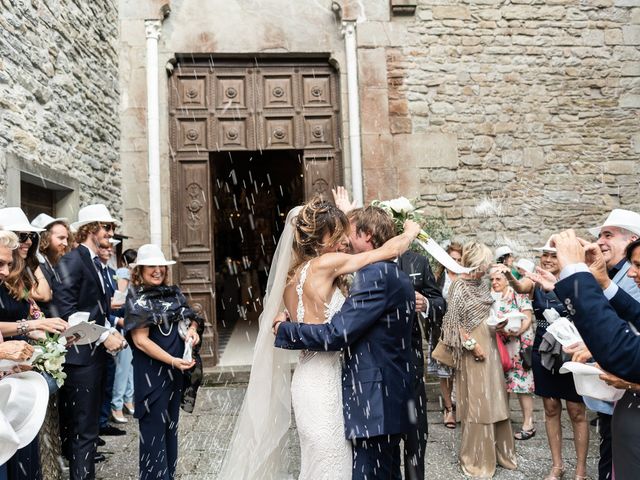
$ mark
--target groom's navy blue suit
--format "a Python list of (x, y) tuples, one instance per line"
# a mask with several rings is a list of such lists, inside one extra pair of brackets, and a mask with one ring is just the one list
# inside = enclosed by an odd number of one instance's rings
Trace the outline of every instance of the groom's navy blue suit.
[(354, 442), (354, 458), (353, 479), (390, 479), (401, 478), (398, 445), (402, 435), (411, 430), (408, 406), (412, 404), (411, 343), (412, 323), (415, 317), (415, 293), (409, 277), (392, 262), (379, 262), (363, 268), (355, 274), (353, 285), (342, 309), (327, 324), (280, 323), (274, 346), (287, 349), (305, 349), (319, 351), (345, 350), (342, 382), (345, 435)]

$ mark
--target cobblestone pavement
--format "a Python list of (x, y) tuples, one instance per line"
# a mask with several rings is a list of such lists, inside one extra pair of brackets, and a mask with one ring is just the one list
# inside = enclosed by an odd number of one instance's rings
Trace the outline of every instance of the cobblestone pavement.
[[(177, 480), (216, 479), (223, 455), (232, 433), (234, 422), (245, 392), (245, 384), (201, 388), (194, 414), (181, 414), (179, 430), (180, 438), (178, 474)], [(429, 399), (428, 414), (430, 434), (427, 449), (427, 478), (454, 480), (465, 478), (458, 467), (456, 455), (460, 429), (450, 430), (443, 426), (437, 394), (436, 383), (427, 385)], [(548, 472), (551, 464), (549, 449), (546, 440), (541, 399), (535, 399), (535, 412), (537, 435), (528, 441), (516, 442), (518, 465), (516, 472), (498, 468), (495, 478), (499, 480), (516, 479), (542, 479)], [(106, 454), (107, 460), (97, 466), (97, 479), (137, 479), (138, 440), (137, 422), (129, 417), (131, 421), (125, 426), (128, 435), (120, 437), (105, 437), (107, 444), (99, 450)], [(572, 478), (575, 465), (575, 455), (573, 451), (573, 435), (566, 411), (563, 414), (563, 449), (568, 478)], [(597, 479), (598, 444), (596, 428), (590, 426), (590, 444), (588, 460), (589, 478)], [(299, 464), (299, 454), (296, 434), (293, 427), (290, 432), (291, 458), (290, 472), (297, 478)], [(517, 401), (513, 398), (511, 406), (514, 429), (520, 425), (521, 416)]]

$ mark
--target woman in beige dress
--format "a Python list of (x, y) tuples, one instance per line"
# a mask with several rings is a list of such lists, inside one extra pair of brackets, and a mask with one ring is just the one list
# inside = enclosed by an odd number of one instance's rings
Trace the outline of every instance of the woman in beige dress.
[(511, 471), (517, 467), (513, 434), (510, 422), (509, 408), (504, 376), (496, 342), (495, 330), (487, 325), (493, 301), (488, 282), (483, 278), (493, 259), (492, 253), (486, 245), (474, 242), (464, 245), (462, 265), (474, 269), (470, 274), (463, 274), (451, 284), (448, 301), (448, 308), (443, 321), (442, 342), (451, 349), (456, 372), (457, 410), (462, 427), (459, 460), (464, 474), (474, 477), (490, 478), (494, 475), (497, 463)]

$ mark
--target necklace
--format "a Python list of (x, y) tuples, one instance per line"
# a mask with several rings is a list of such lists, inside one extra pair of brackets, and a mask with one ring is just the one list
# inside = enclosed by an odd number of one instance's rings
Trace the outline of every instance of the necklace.
[(170, 326), (166, 334), (162, 329), (162, 328), (161, 324), (158, 324), (158, 328), (160, 333), (164, 336), (167, 337), (171, 334), (173, 327), (173, 323), (171, 323)]

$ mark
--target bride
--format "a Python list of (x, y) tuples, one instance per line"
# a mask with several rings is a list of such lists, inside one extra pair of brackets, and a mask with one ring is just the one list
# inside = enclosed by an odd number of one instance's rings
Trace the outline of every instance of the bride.
[(271, 267), (258, 338), (255, 346), (251, 376), (245, 397), (228, 451), (224, 459), (219, 479), (289, 479), (287, 438), (293, 405), (301, 450), (301, 467), (300, 480), (314, 479), (350, 479), (352, 467), (351, 447), (345, 436), (342, 409), (340, 352), (300, 352), (299, 362), (291, 379), (292, 352), (273, 348), (272, 320), (286, 307), (293, 321), (312, 323), (329, 322), (345, 301), (341, 277), (374, 262), (395, 258), (405, 251), (420, 231), (416, 222), (405, 222), (405, 233), (391, 239), (378, 249), (354, 255), (344, 253), (348, 247), (349, 221), (343, 212), (328, 202), (315, 198), (308, 203), (289, 212)]

